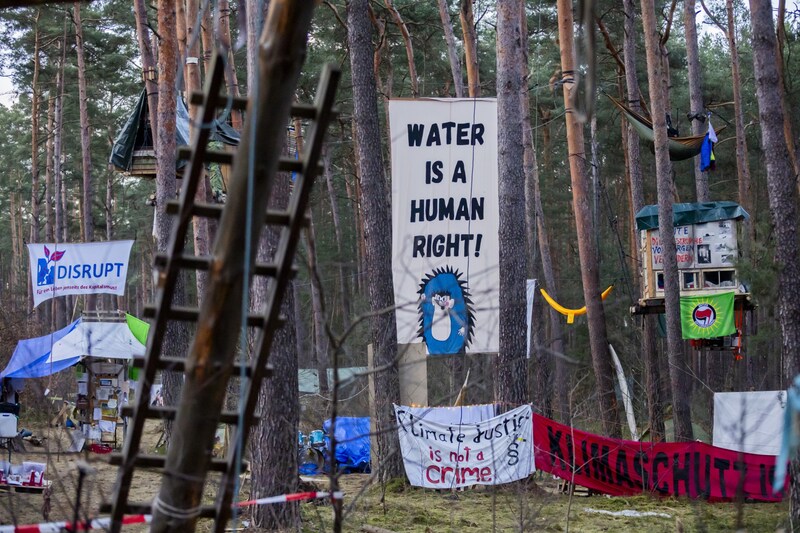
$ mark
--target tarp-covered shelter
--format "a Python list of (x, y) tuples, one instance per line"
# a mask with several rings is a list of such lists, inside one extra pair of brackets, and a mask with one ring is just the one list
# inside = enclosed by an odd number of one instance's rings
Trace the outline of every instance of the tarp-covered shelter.
[(51, 347), (77, 327), (81, 320), (79, 319), (63, 328), (48, 335), (19, 341), (6, 368), (0, 372), (0, 378), (34, 378), (46, 376), (67, 368), (71, 364), (51, 365), (46, 363), (51, 353)]
[(68, 326), (49, 335), (19, 341), (8, 365), (0, 374), (0, 378), (34, 378), (47, 376), (58, 372), (73, 365), (86, 357), (93, 357), (107, 359), (127, 359), (144, 356), (147, 331), (147, 324), (127, 314), (125, 322), (104, 322), (77, 320)]
[[(117, 170), (135, 175), (155, 175), (155, 165), (154, 139), (151, 128), (146, 90), (143, 90), (133, 111), (115, 139), (109, 160)], [(176, 109), (176, 142), (178, 146), (190, 144), (190, 120), (188, 110), (182, 99), (178, 97)], [(221, 142), (228, 145), (238, 145), (240, 137), (237, 131), (225, 122), (220, 120), (214, 120), (210, 140)], [(175, 167), (181, 169), (187, 162), (178, 160)]]
[[(738, 203), (730, 201), (719, 201), (715, 202), (691, 203), (679, 203), (673, 204), (673, 226), (677, 227), (723, 220), (732, 220), (748, 219), (749, 215)], [(645, 230), (658, 229), (658, 205), (649, 205), (642, 208), (636, 215), (637, 230), (641, 231)]]

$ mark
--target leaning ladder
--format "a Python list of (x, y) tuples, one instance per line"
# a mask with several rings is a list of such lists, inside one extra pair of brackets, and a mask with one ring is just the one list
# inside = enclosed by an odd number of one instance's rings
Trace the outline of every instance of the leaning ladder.
[[(175, 420), (179, 409), (169, 406), (157, 407), (149, 405), (150, 390), (158, 370), (182, 372), (186, 369), (187, 358), (161, 352), (170, 320), (197, 322), (200, 309), (171, 305), (176, 283), (181, 270), (209, 270), (213, 257), (198, 257), (184, 252), (188, 232), (193, 216), (221, 218), (226, 206), (195, 202), (194, 197), (206, 163), (232, 164), (234, 154), (207, 149), (211, 128), (198, 127), (194, 130), (190, 147), (179, 150), (179, 158), (188, 159), (180, 199), (167, 205), (166, 212), (177, 216), (167, 251), (155, 257), (155, 266), (161, 270), (154, 305), (146, 308), (146, 316), (154, 319), (148, 339), (146, 356), (133, 362), (142, 369), (141, 386), (133, 405), (123, 409), (122, 415), (132, 418), (122, 452), (111, 456), (110, 462), (119, 466), (112, 503), (100, 507), (102, 511), (111, 512), (111, 532), (119, 532), (124, 514), (152, 514), (151, 502), (128, 502), (135, 468), (164, 469), (166, 456), (143, 453), (141, 442), (145, 421), (149, 419)], [(309, 121), (308, 140), (299, 159), (280, 158), (278, 171), (295, 173), (296, 178), (287, 210), (267, 210), (263, 215), (264, 224), (280, 227), (279, 241), (272, 262), (255, 265), (252, 275), (271, 277), (264, 309), (247, 317), (247, 325), (259, 328), (255, 345), (256, 349), (249, 363), (233, 365), (233, 376), (245, 375), (243, 400), (238, 411), (221, 411), (219, 421), (230, 426), (233, 444), (241, 438), (243, 447), (257, 418), (254, 414), (262, 382), (272, 372), (267, 362), (275, 331), (284, 323), (280, 311), (285, 290), (294, 270), (292, 264), (302, 228), (307, 224), (306, 212), (313, 183), (318, 173), (324, 137), (330, 119), (339, 75), (335, 67), (326, 66), (322, 74), (314, 105), (292, 105), (291, 115)], [(200, 507), (199, 518), (215, 518), (215, 531), (223, 532), (230, 517), (241, 465), (236, 446), (229, 446), (226, 458), (211, 460), (208, 468), (222, 474), (218, 495), (214, 504)], [(198, 116), (202, 124), (211, 124), (219, 108), (247, 109), (247, 100), (221, 95), (224, 73), (224, 57), (217, 52), (213, 60), (203, 93), (192, 94), (191, 101), (200, 105)], [(257, 175), (256, 179), (274, 179), (274, 175), (264, 178)], [(196, 443), (210, 449), (210, 443)], [(229, 375), (221, 386), (227, 386)]]

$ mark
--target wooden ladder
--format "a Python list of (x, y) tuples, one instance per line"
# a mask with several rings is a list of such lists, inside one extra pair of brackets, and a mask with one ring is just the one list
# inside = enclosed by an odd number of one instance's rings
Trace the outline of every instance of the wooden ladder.
[[(254, 352), (248, 363), (232, 363), (232, 373), (223, 375), (216, 387), (226, 387), (231, 376), (245, 376), (238, 412), (221, 410), (217, 414), (219, 422), (230, 426), (231, 443), (224, 458), (210, 460), (208, 470), (220, 472), (222, 476), (215, 504), (200, 506), (198, 517), (215, 519), (215, 531), (222, 532), (231, 516), (235, 492), (239, 485), (238, 473), (243, 470), (236, 444), (241, 440), (241, 450), (245, 447), (250, 430), (257, 421), (255, 412), (262, 381), (272, 373), (267, 362), (274, 335), (284, 322), (280, 310), (286, 288), (294, 273), (293, 262), (301, 230), (309, 222), (305, 215), (314, 181), (319, 172), (319, 161), (328, 124), (333, 114), (332, 109), (340, 72), (328, 64), (322, 72), (314, 105), (292, 105), (291, 115), (310, 121), (304, 149), (298, 160), (280, 157), (277, 167), (279, 171), (295, 173), (296, 178), (287, 209), (253, 213), (254, 220), (262, 219), (265, 224), (280, 228), (279, 240), (272, 262), (255, 264), (250, 275), (270, 277), (264, 309), (247, 316), (246, 325), (258, 328)], [(191, 147), (179, 149), (179, 157), (187, 159), (180, 199), (166, 205), (167, 212), (176, 216), (166, 253), (155, 256), (155, 266), (161, 270), (153, 306), (146, 309), (145, 315), (153, 319), (145, 357), (134, 360), (134, 366), (141, 367), (140, 386), (133, 405), (123, 409), (123, 416), (132, 417), (122, 452), (110, 456), (110, 462), (119, 466), (112, 503), (101, 506), (101, 512), (111, 512), (111, 532), (119, 532), (125, 514), (152, 514), (152, 502), (128, 502), (135, 468), (165, 469), (166, 456), (143, 453), (141, 442), (145, 421), (149, 419), (174, 420), (181, 416), (180, 408), (149, 406), (150, 391), (158, 370), (183, 372), (189, 364), (187, 357), (162, 353), (169, 320), (197, 322), (201, 312), (199, 308), (172, 305), (176, 281), (182, 270), (210, 270), (214, 265), (214, 256), (198, 257), (185, 251), (185, 244), (193, 217), (222, 218), (228, 205), (200, 203), (193, 200), (206, 163), (233, 164), (234, 154), (207, 149), (211, 128), (198, 126), (192, 133)], [(220, 94), (224, 80), (224, 57), (218, 52), (213, 59), (203, 92), (191, 95), (191, 102), (200, 106), (196, 115), (203, 125), (211, 124), (220, 108), (247, 110), (247, 99), (231, 98)], [(210, 450), (214, 442), (197, 442), (193, 445)], [(275, 180), (275, 176), (257, 176), (253, 179)], [(249, 154), (241, 152), (235, 156), (247, 158)], [(231, 338), (238, 340), (236, 332), (231, 332)]]

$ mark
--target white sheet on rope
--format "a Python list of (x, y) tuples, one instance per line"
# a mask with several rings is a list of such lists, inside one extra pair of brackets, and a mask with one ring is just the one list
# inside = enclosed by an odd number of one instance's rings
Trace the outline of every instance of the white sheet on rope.
[(757, 391), (748, 392), (714, 393), (714, 404), (713, 446), (749, 453), (777, 456), (780, 451), (784, 414), (786, 403), (786, 391)]
[(473, 405), (450, 407), (403, 407), (406, 411), (417, 419), (440, 424), (475, 424), (494, 417), (495, 415), (495, 408), (494, 404), (482, 404), (478, 405)]
[(53, 345), (50, 357), (47, 362), (55, 362), (74, 358), (93, 357), (115, 359), (130, 359), (134, 357), (142, 357), (145, 353), (145, 346), (136, 339), (131, 332), (126, 322), (81, 322), (74, 330)]

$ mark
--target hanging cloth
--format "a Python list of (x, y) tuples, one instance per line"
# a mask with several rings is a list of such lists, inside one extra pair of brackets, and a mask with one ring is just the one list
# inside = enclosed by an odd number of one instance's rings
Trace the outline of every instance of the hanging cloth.
[(704, 138), (700, 153), (701, 158), (700, 171), (715, 170), (715, 155), (713, 149), (718, 140), (716, 133), (709, 117), (708, 131)]

